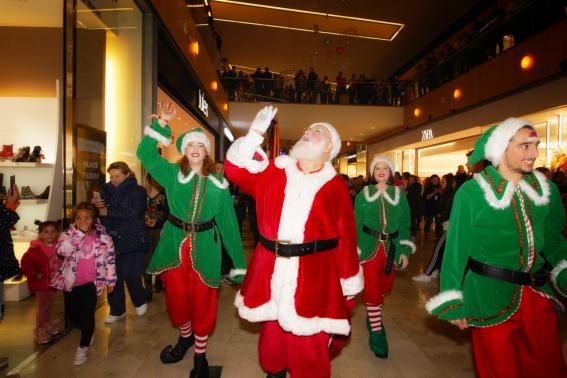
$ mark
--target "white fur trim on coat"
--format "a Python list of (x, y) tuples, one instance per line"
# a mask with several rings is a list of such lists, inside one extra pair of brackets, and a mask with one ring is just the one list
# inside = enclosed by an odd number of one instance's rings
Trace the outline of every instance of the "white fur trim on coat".
[(485, 146), (485, 157), (496, 167), (498, 166), (507, 148), (510, 141), (517, 131), (525, 126), (529, 126), (533, 127), (533, 124), (529, 121), (517, 118), (509, 118), (497, 126), (488, 139)]
[(164, 136), (150, 127), (151, 126), (146, 126), (144, 129), (144, 135), (146, 135), (150, 137), (165, 146), (169, 146), (171, 143), (171, 139)]
[[(491, 185), (480, 173), (473, 174), (473, 176), (482, 189), (486, 200), (490, 206), (496, 209), (504, 209), (508, 207), (515, 192), (515, 185), (510, 182), (506, 182), (506, 187), (501, 199), (498, 199), (494, 190)], [(550, 187), (544, 175), (538, 171), (533, 171), (534, 174), (538, 183), (542, 190), (542, 195), (539, 195), (534, 188), (523, 179), (519, 183), (520, 190), (524, 192), (534, 203), (537, 206), (548, 204), (550, 196)]]
[(567, 297), (567, 293), (557, 285), (557, 278), (560, 273), (565, 269), (567, 269), (567, 261), (565, 260), (561, 260), (553, 269), (550, 274), (550, 280), (553, 285), (559, 293), (563, 296)]
[(449, 290), (447, 291), (443, 291), (431, 298), (427, 301), (425, 307), (428, 312), (431, 313), (437, 308), (445, 303), (455, 300), (463, 301), (464, 297), (463, 296), (463, 292), (459, 290)]
[(400, 240), (399, 243), (400, 245), (404, 245), (410, 247), (412, 255), (413, 254), (415, 253), (417, 248), (416, 247), (415, 243), (409, 240)]
[(212, 183), (220, 189), (224, 189), (228, 188), (229, 184), (229, 181), (224, 177), (221, 178), (221, 181), (218, 180), (215, 176), (211, 174), (212, 175), (207, 176)]
[[(244, 148), (245, 153), (241, 152), (242, 148), (241, 147), (244, 142), (246, 137), (240, 137), (230, 147), (227, 152), (226, 158), (233, 164), (241, 168), (245, 168), (252, 174), (263, 172), (269, 165), (269, 160), (266, 153), (258, 146), (250, 153)], [(262, 157), (262, 161), (254, 160), (253, 157), (255, 152), (259, 153)]]
[(229, 277), (232, 278), (239, 275), (246, 275), (247, 270), (245, 269), (231, 269), (229, 273)]
[(364, 286), (364, 280), (363, 269), (359, 265), (359, 270), (357, 274), (353, 276), (346, 279), (340, 279), (342, 290), (344, 296), (353, 296), (359, 293), (363, 290)]
[(381, 195), (383, 195), (387, 202), (394, 206), (397, 206), (399, 202), (400, 196), (400, 191), (399, 187), (395, 186), (394, 185), (395, 196), (393, 200), (387, 192), (388, 191), (383, 191), (379, 190), (371, 196), (370, 197), (369, 190), (369, 186), (365, 186), (363, 189), (364, 195), (367, 202), (373, 202), (377, 200)]
[(190, 182), (196, 173), (196, 171), (191, 170), (187, 176), (184, 176), (181, 171), (180, 169), (178, 172), (178, 182), (182, 184), (186, 184), (186, 183)]
[[(318, 318), (320, 317), (307, 318), (301, 316), (296, 312), (295, 297), (298, 281), (299, 264), (300, 258), (296, 257), (286, 258), (276, 257), (273, 274), (270, 283), (271, 295), (269, 301), (255, 308), (250, 308), (245, 305), (242, 295), (238, 291), (234, 303), (241, 317), (253, 322), (276, 320), (284, 330), (299, 336), (307, 336), (322, 332), (346, 335), (350, 332), (350, 325), (347, 319)], [(336, 176), (336, 172), (330, 163), (326, 162), (324, 166), (319, 172), (305, 173), (297, 168), (297, 161), (287, 156), (280, 156), (275, 160), (276, 167), (284, 169), (287, 177), (284, 198), (277, 238), (292, 243), (303, 243), (305, 227), (315, 196), (324, 185)], [(354, 291), (355, 279), (348, 281)]]

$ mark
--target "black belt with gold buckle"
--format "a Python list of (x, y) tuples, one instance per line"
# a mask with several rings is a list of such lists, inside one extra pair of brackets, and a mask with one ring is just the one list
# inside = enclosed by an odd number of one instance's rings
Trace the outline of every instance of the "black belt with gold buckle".
[(535, 272), (528, 272), (516, 271), (497, 267), (486, 264), (469, 257), (467, 266), (475, 273), (484, 276), (515, 284), (537, 287), (542, 286), (546, 283), (549, 277), (549, 273), (546, 269), (541, 269)]
[(384, 233), (370, 228), (365, 225), (363, 225), (363, 231), (369, 235), (370, 235), (382, 241), (386, 241), (390, 239), (394, 239), (399, 235), (399, 231), (397, 231), (387, 234), (389, 233)]
[(213, 220), (202, 222), (186, 222), (181, 220), (177, 218), (171, 214), (169, 214), (168, 221), (172, 224), (186, 233), (193, 232), (201, 232), (213, 228), (214, 224)]
[(260, 235), (260, 243), (268, 250), (275, 253), (277, 256), (289, 258), (290, 257), (295, 257), (308, 255), (314, 253), (321, 252), (335, 248), (338, 246), (338, 239), (316, 240), (315, 241), (298, 244), (292, 244), (288, 242), (280, 240), (271, 240), (266, 238), (262, 235)]

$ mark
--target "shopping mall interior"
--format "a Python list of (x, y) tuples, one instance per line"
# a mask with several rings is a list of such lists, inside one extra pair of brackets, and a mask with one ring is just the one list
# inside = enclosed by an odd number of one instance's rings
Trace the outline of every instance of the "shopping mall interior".
[[(418, 1), (385, 2), (358, 0), (0, 0), (0, 48), (6, 53), (0, 63), (0, 200), (2, 204), (0, 270), (2, 311), (0, 317), (0, 377), (186, 377), (194, 367), (192, 348), (178, 364), (163, 364), (160, 360), (161, 349), (175, 341), (180, 331), (171, 325), (164, 290), (154, 292), (141, 316), (127, 295), (126, 318), (108, 324), (109, 304), (105, 293), (96, 299), (94, 339), (85, 364), (72, 366), (81, 334), (70, 319), (68, 299), (58, 290), (50, 310), (60, 334), (40, 338), (36, 325), (39, 300), (24, 274), (6, 270), (7, 256), (13, 254), (19, 263), (37, 237), (39, 222), (53, 220), (65, 228), (73, 224), (76, 205), (91, 201), (111, 179), (107, 167), (115, 161), (125, 162), (139, 185), (151, 186), (137, 150), (165, 102), (173, 104), (177, 112), (168, 122), (171, 131), (157, 147), (160, 161), (175, 163), (183, 157), (180, 147), (186, 132), (199, 129), (209, 145), (208, 155), (213, 162), (231, 161), (228, 151), (235, 139), (246, 135), (258, 111), (269, 105), (278, 108), (262, 147), (271, 159), (286, 154), (312, 123), (325, 122), (334, 126), (341, 139), (340, 151), (330, 164), (345, 180), (352, 200), (371, 179), (370, 164), (379, 155), (392, 161), (396, 185), (407, 189), (410, 176), (425, 187), (432, 175), (456, 174), (482, 134), (511, 116), (531, 122), (539, 140), (534, 166), (556, 184), (565, 207), (567, 190), (567, 0), (528, 1), (506, 0)], [(388, 330), (389, 355), (380, 359), (368, 348), (367, 312), (360, 294), (352, 313), (352, 332), (343, 351), (332, 360), (331, 377), (476, 377), (470, 329), (464, 331), (427, 313), (425, 303), (441, 291), (438, 269), (421, 281), (442, 233), (439, 221), (429, 231), (420, 215), (411, 240), (417, 247), (407, 268), (396, 271), (393, 289), (385, 298), (382, 318)], [(233, 304), (240, 286), (226, 277), (218, 291), (217, 319), (206, 352), (211, 377), (264, 377), (267, 373), (259, 365), (258, 341), (261, 325), (243, 320)], [(244, 194), (232, 191), (247, 263), (252, 262), (257, 240), (253, 200), (244, 204), (241, 217), (237, 205)], [(14, 184), (18, 186), (17, 223), (6, 226), (5, 214)], [(562, 352), (567, 359), (567, 323), (564, 313), (558, 317)]]

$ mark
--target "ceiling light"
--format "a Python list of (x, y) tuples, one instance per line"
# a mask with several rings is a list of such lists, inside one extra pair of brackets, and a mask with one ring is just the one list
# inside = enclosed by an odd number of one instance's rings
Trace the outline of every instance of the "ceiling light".
[(131, 11), (135, 8), (101, 8), (97, 9), (79, 9), (75, 11), (78, 13), (82, 13), (99, 12), (103, 12), (122, 11)]

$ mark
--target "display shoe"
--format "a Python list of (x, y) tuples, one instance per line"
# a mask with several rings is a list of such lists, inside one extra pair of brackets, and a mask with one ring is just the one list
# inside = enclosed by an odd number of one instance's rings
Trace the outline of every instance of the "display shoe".
[(14, 156), (13, 150), (13, 146), (12, 144), (10, 145), (3, 145), (2, 149), (0, 152), (0, 160), (7, 159), (12, 159)]
[(36, 199), (47, 199), (49, 198), (50, 186), (48, 185), (41, 194), (35, 196)]
[(20, 148), (19, 148), (18, 152), (12, 159), (12, 161), (17, 162), (26, 162), (28, 159), (30, 155), (30, 148), (29, 146), (25, 146)]
[(388, 345), (385, 328), (384, 324), (381, 325), (382, 330), (378, 332), (375, 332), (371, 329), (368, 317), (366, 320), (367, 328), (369, 332), (369, 342), (370, 348), (378, 358), (382, 358), (384, 359), (388, 357)]
[(266, 378), (286, 378), (286, 369), (284, 369), (274, 374), (270, 373), (267, 374)]
[(27, 162), (34, 162), (41, 163), (42, 159), (44, 159), (45, 158), (43, 154), (42, 153), (41, 154), (42, 150), (41, 146), (35, 146), (33, 150), (28, 158)]
[(194, 356), (194, 367), (190, 372), (189, 378), (209, 378), (208, 362), (206, 358), (206, 356), (203, 352), (203, 354), (199, 354)]
[(23, 186), (21, 190), (20, 197), (22, 199), (32, 199), (37, 196), (31, 191), (31, 190), (29, 186)]
[(173, 348), (171, 344), (167, 346), (160, 352), (160, 358), (161, 362), (165, 364), (169, 364), (178, 362), (182, 360), (187, 351), (194, 343), (195, 339), (193, 334), (186, 338), (179, 336), (177, 343)]
[(77, 366), (82, 365), (87, 362), (87, 356), (89, 347), (78, 347), (75, 356), (73, 365)]

